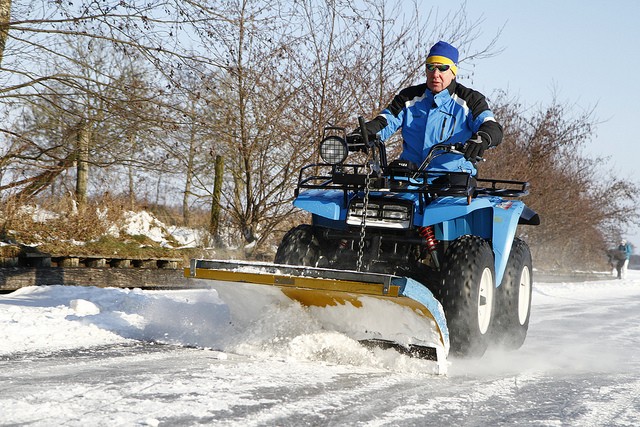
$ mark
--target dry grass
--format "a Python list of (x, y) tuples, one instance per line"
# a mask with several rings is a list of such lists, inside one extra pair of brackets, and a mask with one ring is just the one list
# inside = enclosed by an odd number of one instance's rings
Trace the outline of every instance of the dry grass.
[[(0, 249), (0, 258), (11, 258), (20, 256), (27, 252), (44, 253), (54, 256), (86, 256), (119, 257), (136, 259), (170, 258), (183, 260), (183, 265), (187, 266), (190, 258), (244, 259), (253, 257), (241, 248), (237, 249), (221, 247), (209, 248), (204, 247), (176, 249), (165, 247), (143, 235), (129, 235), (120, 230), (116, 237), (109, 229), (113, 224), (124, 224), (125, 214), (131, 210), (129, 199), (105, 196), (98, 199), (91, 199), (84, 208), (79, 208), (71, 197), (53, 200), (44, 198), (28, 202), (13, 198), (5, 198), (0, 205), (0, 242), (4, 242)], [(133, 208), (137, 211), (147, 211), (165, 225), (184, 226), (179, 209), (144, 204)], [(205, 229), (208, 220), (208, 212), (193, 212), (189, 227)], [(167, 233), (164, 237), (171, 246), (178, 247), (179, 243)], [(202, 246), (207, 246), (212, 243), (212, 239), (206, 239)], [(269, 254), (268, 259), (272, 259), (273, 254)]]
[(26, 203), (17, 199), (5, 199), (0, 208), (0, 240), (15, 244), (0, 247), (0, 255), (6, 257), (15, 256), (26, 247), (35, 247), (37, 251), (61, 256), (70, 255), (101, 255), (106, 256), (115, 255), (136, 258), (182, 258), (185, 253), (170, 248), (166, 248), (145, 236), (132, 236), (121, 233), (115, 238), (109, 230), (110, 225), (122, 223), (126, 205), (124, 200), (105, 197), (91, 201), (84, 207), (77, 206), (73, 199), (69, 197), (55, 200), (39, 200), (35, 203)]

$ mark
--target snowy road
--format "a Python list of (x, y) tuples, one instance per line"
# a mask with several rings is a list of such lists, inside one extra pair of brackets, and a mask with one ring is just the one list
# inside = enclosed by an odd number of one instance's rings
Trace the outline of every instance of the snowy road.
[[(429, 362), (395, 356), (392, 350), (369, 352), (341, 335), (312, 331), (293, 336), (276, 332), (286, 324), (300, 322), (299, 313), (275, 313), (269, 326), (224, 336), (224, 305), (206, 290), (170, 292), (62, 287), (28, 288), (0, 298), (0, 424), (45, 426), (128, 425), (396, 425), (481, 426), (514, 425), (553, 426), (640, 426), (640, 272), (631, 271), (629, 279), (567, 284), (535, 283), (529, 336), (523, 348), (513, 353), (491, 352), (478, 361), (451, 360), (448, 376), (431, 376)], [(225, 348), (225, 353), (207, 348)]]

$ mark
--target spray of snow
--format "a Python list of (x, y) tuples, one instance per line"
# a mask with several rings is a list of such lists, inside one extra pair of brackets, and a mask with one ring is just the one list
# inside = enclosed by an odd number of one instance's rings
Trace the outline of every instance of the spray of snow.
[[(630, 355), (619, 350), (629, 345), (626, 339), (637, 339), (638, 325), (628, 323), (640, 307), (635, 303), (628, 303), (637, 299), (640, 290), (640, 271), (630, 270), (628, 280), (610, 280), (556, 284), (538, 283), (534, 286), (533, 305), (528, 336), (522, 348), (517, 351), (508, 351), (492, 348), (481, 360), (452, 360), (450, 375), (476, 375), (513, 374), (525, 372), (579, 373), (590, 372), (612, 372), (624, 366)], [(554, 330), (553, 334), (539, 335), (539, 330)], [(591, 318), (600, 320), (585, 322), (585, 313)], [(610, 307), (615, 307), (615, 311), (611, 311)], [(536, 342), (535, 348), (531, 343)]]
[[(214, 349), (221, 352), (296, 360), (321, 361), (334, 364), (348, 364), (412, 372), (433, 372), (434, 368), (430, 362), (403, 357), (393, 350), (366, 349), (347, 334), (325, 328), (311, 312), (297, 304), (278, 302), (266, 305), (258, 298), (245, 302), (243, 311), (236, 316), (237, 305), (220, 297), (215, 290), (151, 291), (86, 287), (48, 286), (24, 288), (0, 298), (0, 355), (52, 351), (140, 341), (157, 342)], [(631, 271), (632, 278), (621, 283), (616, 280), (575, 284), (537, 284), (534, 291), (533, 310), (528, 340), (522, 348), (515, 352), (492, 350), (481, 360), (452, 360), (449, 375), (484, 375), (526, 371), (603, 372), (618, 368), (628, 356), (619, 353), (611, 341), (633, 339), (637, 326), (625, 323), (626, 316), (620, 312), (638, 310), (637, 305), (623, 303), (640, 291), (640, 272)], [(616, 314), (600, 308), (598, 301), (613, 298), (620, 300)], [(588, 329), (582, 326), (584, 312), (603, 318), (602, 324), (593, 321)], [(537, 337), (537, 330), (546, 330), (550, 321), (558, 335)], [(567, 309), (552, 315), (544, 314), (560, 304)], [(531, 341), (538, 342), (535, 348), (528, 348)]]
[(146, 341), (199, 347), (259, 357), (275, 357), (293, 360), (322, 361), (334, 364), (348, 364), (423, 373), (434, 373), (436, 368), (432, 362), (409, 358), (389, 349), (367, 349), (345, 334), (325, 330), (307, 310), (296, 304), (268, 306), (256, 316), (237, 317), (232, 321), (230, 306), (220, 299), (215, 290), (151, 291), (87, 287), (46, 286), (23, 288), (0, 299), (0, 340), (3, 344), (0, 348), (0, 355), (34, 352), (42, 352), (141, 341)]

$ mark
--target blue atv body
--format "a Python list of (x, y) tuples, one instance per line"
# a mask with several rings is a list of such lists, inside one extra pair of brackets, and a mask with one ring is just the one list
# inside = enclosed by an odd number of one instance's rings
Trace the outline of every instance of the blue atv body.
[[(462, 356), (481, 356), (489, 345), (498, 344), (517, 349), (524, 341), (528, 327), (532, 280), (531, 254), (525, 242), (516, 236), (518, 224), (539, 225), (539, 216), (517, 198), (528, 195), (528, 182), (476, 178), (465, 173), (428, 170), (428, 163), (439, 155), (450, 153), (461, 154), (459, 145), (436, 144), (420, 169), (400, 160), (387, 164), (385, 145), (379, 141), (367, 141), (366, 135), (353, 144), (342, 128), (327, 128), (319, 151), (326, 162), (306, 166), (301, 170), (293, 205), (311, 214), (311, 223), (294, 227), (284, 237), (276, 255), (275, 263), (382, 273), (410, 277), (428, 288), (443, 306), (448, 324), (452, 353)], [(362, 161), (345, 163), (349, 155)]]
[[(372, 201), (386, 203), (407, 202), (413, 209), (413, 216), (409, 227), (416, 230), (430, 226), (434, 227), (435, 239), (439, 242), (451, 242), (464, 235), (474, 235), (490, 241), (494, 254), (494, 263), (496, 282), (500, 283), (504, 274), (512, 244), (519, 223), (531, 223), (531, 213), (527, 211), (527, 218), (522, 217), (526, 207), (521, 200), (506, 200), (502, 197), (488, 195), (473, 198), (468, 203), (466, 197), (446, 196), (437, 197), (420, 210), (419, 195), (415, 193), (394, 193), (373, 191), (369, 194)], [(362, 192), (350, 192), (346, 198), (341, 190), (322, 190), (312, 189), (298, 194), (293, 203), (297, 207), (312, 214), (312, 222), (314, 226), (334, 230), (346, 230), (349, 226), (347, 222), (350, 204), (355, 200), (360, 200), (363, 196)], [(369, 219), (369, 233), (375, 228), (388, 227), (393, 225), (370, 225), (373, 221)]]

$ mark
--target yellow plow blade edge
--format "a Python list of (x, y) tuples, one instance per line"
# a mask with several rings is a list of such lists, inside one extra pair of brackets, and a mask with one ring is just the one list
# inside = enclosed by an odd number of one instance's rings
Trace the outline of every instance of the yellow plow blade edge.
[[(423, 348), (433, 349), (427, 358), (445, 360), (449, 347), (449, 338), (442, 307), (427, 287), (410, 278), (383, 274), (253, 262), (193, 259), (183, 275), (188, 278), (206, 280), (208, 285), (218, 291), (222, 299), (240, 302), (235, 310), (260, 310), (259, 305), (271, 301), (280, 301), (284, 298), (295, 301), (308, 308), (327, 328), (342, 332), (364, 343), (375, 343), (423, 358)], [(268, 294), (272, 300), (264, 299)]]

